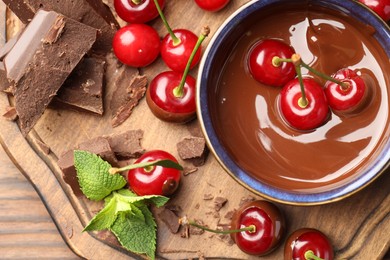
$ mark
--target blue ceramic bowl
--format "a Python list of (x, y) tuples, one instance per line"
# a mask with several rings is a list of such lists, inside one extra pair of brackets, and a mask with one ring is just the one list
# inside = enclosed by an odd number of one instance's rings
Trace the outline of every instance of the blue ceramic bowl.
[(381, 147), (384, 147), (366, 169), (353, 178), (333, 188), (326, 188), (311, 192), (299, 192), (283, 189), (259, 180), (246, 172), (233, 160), (233, 156), (227, 152), (218, 136), (214, 127), (213, 116), (210, 112), (210, 106), (218, 101), (212, 99), (211, 93), (215, 92), (217, 83), (224, 61), (238, 40), (259, 15), (260, 11), (272, 5), (299, 2), (312, 2), (317, 5), (339, 11), (373, 27), (376, 31), (374, 36), (390, 58), (390, 33), (389, 26), (370, 10), (358, 2), (346, 0), (300, 0), (254, 0), (245, 4), (233, 13), (221, 26), (213, 36), (205, 52), (199, 68), (197, 91), (197, 97), (198, 117), (209, 147), (212, 152), (225, 171), (239, 183), (256, 194), (277, 202), (295, 205), (315, 205), (338, 201), (355, 193), (368, 185), (387, 169), (389, 164), (390, 154), (390, 143), (387, 139)]

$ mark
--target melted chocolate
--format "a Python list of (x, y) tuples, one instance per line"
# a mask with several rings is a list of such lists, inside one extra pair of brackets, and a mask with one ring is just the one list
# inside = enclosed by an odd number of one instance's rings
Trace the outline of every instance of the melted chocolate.
[[(227, 151), (239, 166), (253, 176), (267, 184), (288, 190), (304, 192), (321, 191), (335, 187), (350, 179), (354, 178), (372, 162), (381, 150), (389, 136), (389, 110), (390, 64), (386, 54), (373, 36), (373, 29), (336, 11), (326, 11), (316, 6), (294, 6), (287, 11), (282, 7), (275, 7), (257, 15), (256, 22), (246, 28), (245, 33), (237, 42), (224, 63), (222, 73), (218, 80), (217, 89), (210, 91), (210, 110), (216, 132)], [(247, 53), (254, 43), (262, 38), (278, 38), (292, 45), (306, 63), (329, 75), (344, 67), (348, 67), (357, 70), (365, 80), (370, 90), (369, 104), (356, 115), (338, 115), (332, 113), (331, 118), (322, 126), (310, 132), (301, 132), (293, 129), (283, 122), (278, 109), (278, 95), (281, 89), (260, 84), (253, 79), (246, 68)], [(322, 84), (326, 81), (310, 75)], [(309, 71), (303, 70), (305, 75)]]

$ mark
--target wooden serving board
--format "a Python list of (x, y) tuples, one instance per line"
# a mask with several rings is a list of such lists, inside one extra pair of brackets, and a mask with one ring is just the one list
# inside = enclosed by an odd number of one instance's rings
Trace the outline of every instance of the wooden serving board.
[[(22, 136), (16, 123), (8, 121), (0, 116), (0, 142), (15, 164), (34, 186), (42, 199), (67, 244), (79, 256), (88, 259), (115, 259), (142, 258), (118, 247), (95, 233), (81, 232), (84, 226), (101, 207), (101, 203), (93, 203), (83, 198), (76, 197), (61, 177), (61, 173), (56, 163), (59, 155), (83, 141), (97, 136), (123, 132), (130, 129), (144, 129), (142, 145), (146, 150), (161, 149), (168, 151), (177, 156), (176, 144), (183, 138), (190, 135), (187, 125), (178, 125), (162, 122), (153, 116), (143, 98), (127, 122), (116, 128), (112, 128), (110, 122), (110, 112), (108, 108), (103, 117), (68, 110), (48, 109), (27, 138)], [(390, 174), (387, 170), (383, 175), (368, 187), (354, 195), (341, 201), (326, 205), (305, 207), (278, 204), (285, 214), (287, 221), (287, 235), (299, 228), (306, 227), (316, 228), (327, 234), (333, 243), (337, 258), (356, 259), (381, 259), (390, 247)], [(230, 211), (237, 208), (242, 198), (253, 197), (260, 198), (235, 182), (219, 165), (211, 153), (204, 166), (199, 167), (198, 171), (183, 177), (180, 189), (171, 199), (170, 205), (180, 205), (182, 214), (200, 220), (214, 229), (218, 224), (228, 224), (229, 220), (224, 216)], [(172, 234), (164, 223), (157, 217), (158, 229), (157, 258), (166, 259), (212, 258), (219, 259), (250, 259), (254, 258), (243, 253), (235, 246), (209, 233), (182, 238), (180, 234)], [(209, 25), (213, 34), (222, 21), (248, 0), (235, 0), (219, 13), (208, 13), (198, 8), (193, 1), (167, 1), (165, 13), (173, 28), (185, 28), (199, 33), (203, 25)], [(167, 69), (160, 59), (141, 71), (150, 80), (158, 73)], [(205, 194), (210, 194), (214, 197), (224, 197), (229, 200), (218, 213), (214, 207), (214, 200), (204, 200)], [(107, 97), (111, 94), (110, 85), (118, 72), (114, 65), (107, 69), (111, 73), (107, 81)], [(283, 259), (283, 243), (279, 248), (263, 259)], [(0, 94), (0, 112), (4, 110), (11, 102), (5, 94)], [(151, 23), (159, 32), (161, 37), (167, 33), (159, 19)], [(46, 155), (40, 148), (39, 141), (46, 143), (52, 150)], [(9, 23), (8, 27), (11, 31), (17, 27), (14, 23)]]

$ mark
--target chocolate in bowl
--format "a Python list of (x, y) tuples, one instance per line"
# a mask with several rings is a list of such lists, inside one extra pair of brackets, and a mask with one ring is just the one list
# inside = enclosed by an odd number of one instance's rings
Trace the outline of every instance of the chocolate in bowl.
[[(348, 196), (366, 186), (381, 174), (387, 167), (390, 156), (389, 147), (390, 123), (389, 113), (390, 63), (390, 35), (388, 26), (364, 6), (353, 1), (294, 1), (272, 0), (270, 1), (252, 1), (237, 10), (222, 26), (213, 37), (206, 51), (201, 64), (198, 82), (198, 115), (210, 147), (219, 162), (237, 181), (256, 193), (277, 201), (292, 204), (319, 204), (338, 200)], [(347, 67), (357, 70), (364, 79), (370, 91), (368, 104), (356, 114), (343, 115), (332, 113), (330, 119), (322, 126), (312, 131), (304, 132), (293, 129), (286, 124), (281, 117), (277, 105), (280, 88), (263, 85), (252, 78), (246, 66), (247, 55), (252, 45), (257, 41), (266, 38), (277, 38), (293, 46), (306, 63), (327, 74), (332, 74), (342, 68)], [(304, 70), (304, 73), (324, 85), (325, 81)]]

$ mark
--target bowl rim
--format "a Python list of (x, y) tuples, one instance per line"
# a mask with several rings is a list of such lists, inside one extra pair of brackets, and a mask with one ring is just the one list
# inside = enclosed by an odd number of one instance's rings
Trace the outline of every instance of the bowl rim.
[[(208, 107), (207, 88), (205, 84), (210, 67), (210, 55), (215, 54), (216, 50), (223, 40), (232, 30), (232, 25), (236, 24), (246, 16), (260, 8), (279, 2), (292, 2), (289, 0), (251, 0), (240, 7), (229, 16), (220, 26), (211, 38), (201, 60), (199, 66), (196, 90), (196, 94), (197, 116), (208, 147), (218, 162), (222, 167), (234, 180), (247, 189), (254, 193), (272, 201), (284, 204), (305, 206), (318, 205), (339, 201), (356, 193), (366, 187), (377, 179), (387, 169), (390, 164), (390, 140), (386, 140), (384, 147), (375, 160), (369, 165), (364, 174), (359, 175), (338, 187), (321, 192), (311, 193), (302, 193), (279, 189), (258, 180), (246, 173), (231, 159), (221, 144), (213, 127), (211, 118), (208, 112)], [(344, 11), (351, 15), (356, 19), (367, 22), (377, 29), (374, 37), (376, 37), (389, 57), (390, 57), (390, 41), (386, 40), (390, 38), (390, 27), (384, 21), (369, 8), (360, 2), (355, 1), (333, 0), (316, 0), (315, 4), (325, 5), (335, 9)]]

